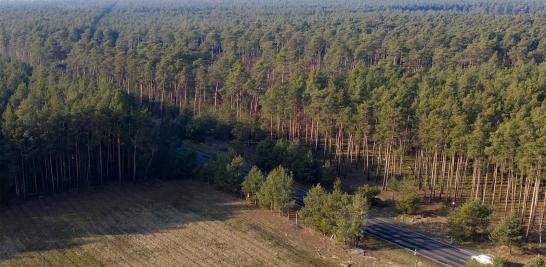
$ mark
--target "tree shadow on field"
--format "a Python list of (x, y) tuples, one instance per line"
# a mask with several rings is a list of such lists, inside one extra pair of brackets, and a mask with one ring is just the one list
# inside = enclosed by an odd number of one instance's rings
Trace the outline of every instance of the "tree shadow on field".
[[(96, 242), (94, 249), (100, 251), (103, 245), (99, 241), (106, 236), (124, 236), (136, 234), (146, 236), (171, 230), (182, 229), (191, 224), (204, 221), (223, 221), (233, 217), (237, 213), (254, 208), (229, 195), (217, 191), (207, 184), (194, 181), (180, 181), (158, 182), (120, 187), (108, 187), (99, 192), (41, 198), (14, 206), (0, 213), (0, 261), (16, 258), (27, 252), (46, 253), (51, 250), (65, 250)], [(214, 236), (213, 229), (204, 229)], [(181, 241), (171, 240), (176, 243)]]

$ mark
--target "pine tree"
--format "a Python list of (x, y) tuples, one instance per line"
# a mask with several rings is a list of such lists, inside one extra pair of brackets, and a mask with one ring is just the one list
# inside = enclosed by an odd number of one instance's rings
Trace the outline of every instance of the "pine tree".
[(512, 250), (512, 246), (518, 246), (522, 240), (522, 232), (523, 228), (521, 224), (521, 218), (515, 213), (513, 213), (501, 220), (493, 229), (490, 234), (490, 239), (500, 245), (508, 246), (510, 255)]
[(224, 153), (221, 153), (214, 158), (211, 163), (207, 163), (211, 166), (214, 177), (214, 183), (216, 187), (224, 191), (234, 193), (239, 191), (243, 178), (242, 173), (245, 163), (244, 159), (233, 151), (229, 151)]
[(278, 166), (269, 173), (264, 184), (261, 188), (258, 194), (258, 203), (263, 207), (281, 213), (294, 206), (294, 201), (290, 199), (293, 194), (294, 187), (294, 181), (292, 177), (288, 175), (287, 171), (281, 166)]
[(353, 197), (341, 191), (341, 183), (338, 178), (334, 183), (332, 192), (328, 193), (318, 184), (310, 189), (307, 195), (304, 199), (305, 204), (300, 211), (300, 215), (304, 224), (314, 229), (334, 238), (340, 242), (349, 244), (353, 244), (362, 234), (367, 223), (369, 203), (365, 194), (361, 193), (356, 193)]
[(416, 210), (419, 203), (419, 197), (412, 180), (408, 178), (405, 178), (400, 181), (393, 182), (391, 185), (393, 191), (397, 192), (397, 197), (395, 204), (396, 208), (401, 212), (407, 214), (413, 214)]
[(252, 166), (248, 174), (241, 185), (241, 189), (243, 193), (245, 193), (248, 200), (250, 200), (256, 204), (257, 204), (257, 195), (265, 181), (265, 178), (262, 173), (260, 169), (256, 166)]
[(323, 233), (330, 233), (334, 226), (330, 223), (325, 222), (327, 214), (332, 211), (327, 211), (325, 203), (327, 203), (328, 194), (324, 188), (319, 184), (317, 184), (310, 189), (307, 194), (304, 198), (304, 205), (299, 212), (300, 217), (303, 223), (308, 226)]

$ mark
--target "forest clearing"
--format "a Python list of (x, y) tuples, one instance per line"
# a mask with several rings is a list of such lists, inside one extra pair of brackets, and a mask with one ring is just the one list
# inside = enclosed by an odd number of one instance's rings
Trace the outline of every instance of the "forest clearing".
[[(159, 182), (151, 187), (136, 185), (123, 188), (115, 187), (99, 192), (74, 196), (35, 200), (12, 208), (0, 214), (0, 266), (164, 266), (337, 266), (341, 263), (352, 263), (356, 266), (402, 266), (413, 263), (411, 254), (391, 248), (374, 241), (370, 241), (371, 251), (363, 257), (350, 254), (349, 250), (338, 243), (310, 230), (305, 229), (295, 230), (286, 218), (254, 207), (229, 195), (220, 192), (201, 182), (189, 181)], [(181, 187), (189, 189), (182, 194), (176, 191)]]

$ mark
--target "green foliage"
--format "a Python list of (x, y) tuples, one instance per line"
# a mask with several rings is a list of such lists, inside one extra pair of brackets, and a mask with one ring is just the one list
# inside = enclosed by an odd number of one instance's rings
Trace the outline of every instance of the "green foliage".
[(479, 200), (475, 199), (469, 199), (460, 207), (450, 212), (448, 218), (448, 229), (451, 236), (459, 240), (477, 240), (485, 235), (490, 222), (490, 216), (492, 212), (488, 207), (481, 204)]
[[(293, 173), (296, 180), (308, 184), (333, 178), (331, 165), (321, 172), (313, 154), (321, 149), (341, 155), (340, 162), (349, 157), (347, 140), (360, 151), (387, 147), (395, 160), (400, 152), (423, 152), (426, 159), (465, 160), (464, 166), (503, 167), (502, 172), (525, 177), (531, 173), (546, 173), (543, 168), (546, 157), (545, 44), (546, 24), (542, 18), (545, 5), (542, 1), (438, 1), (426, 4), (415, 1), (345, 1), (324, 0), (319, 11), (314, 4), (286, 1), (281, 4), (260, 1), (190, 2), (119, 1), (105, 9), (103, 1), (51, 1), (38, 5), (25, 1), (2, 1), (0, 11), (0, 54), (17, 59), (0, 59), (0, 110), (3, 120), (2, 131), (12, 145), (10, 154), (22, 158), (9, 181), (11, 194), (18, 196), (70, 190), (116, 181), (120, 183), (150, 176), (167, 176), (164, 169), (178, 163), (170, 161), (171, 151), (157, 141), (159, 126), (180, 113), (185, 117), (170, 134), (203, 142), (214, 140), (248, 142), (260, 140), (265, 131), (274, 139), (301, 140), (300, 144), (289, 142), (260, 146), (257, 165), (267, 172), (280, 164)], [(49, 165), (65, 165), (60, 173), (78, 171), (56, 186), (50, 181), (35, 183), (32, 177), (67, 176), (52, 173), (45, 161), (51, 157)], [(439, 174), (426, 190), (443, 193), (448, 179)], [(365, 171), (368, 176), (384, 161), (371, 158)], [(23, 178), (26, 191), (18, 190)], [(169, 160), (166, 168), (157, 162)]]
[[(2, 133), (10, 144), (10, 154), (19, 156), (17, 162), (25, 167), (25, 171), (17, 170), (17, 174), (9, 176), (14, 180), (9, 182), (13, 187), (16, 197), (22, 197), (26, 194), (35, 194), (52, 193), (98, 186), (114, 182), (119, 184), (149, 177), (151, 165), (158, 147), (151, 145), (155, 135), (150, 113), (145, 109), (135, 104), (114, 85), (108, 81), (84, 79), (75, 79), (69, 76), (59, 77), (45, 69), (35, 67), (27, 85), (21, 84), (11, 97), (2, 117)], [(38, 184), (37, 177), (45, 177), (46, 172), (49, 179)], [(62, 173), (67, 173), (70, 168), (70, 177), (61, 181)], [(40, 166), (34, 162), (43, 162)], [(54, 168), (62, 165), (62, 169)], [(29, 189), (19, 190), (24, 187)]]
[(508, 246), (511, 254), (511, 249), (513, 245), (519, 246), (522, 239), (522, 229), (521, 218), (515, 213), (513, 213), (501, 220), (493, 229), (490, 234), (490, 239), (498, 244)]
[(364, 195), (358, 193), (351, 198), (348, 208), (344, 209), (337, 224), (339, 229), (336, 231), (336, 235), (337, 239), (341, 242), (350, 244), (354, 244), (356, 239), (357, 239), (364, 233), (364, 229), (367, 224), (369, 205), (368, 198)]
[(8, 151), (7, 145), (0, 132), (0, 211), (7, 206), (10, 199), (11, 188), (10, 181), (10, 175), (12, 175), (12, 164), (10, 154), (9, 156)]
[(319, 183), (310, 189), (304, 199), (304, 206), (299, 212), (300, 217), (303, 223), (314, 229), (326, 234), (332, 233), (335, 226), (335, 221), (332, 219), (330, 203), (328, 202), (329, 194)]
[(281, 166), (279, 166), (272, 170), (268, 175), (265, 182), (258, 193), (258, 202), (260, 206), (278, 212), (282, 212), (294, 206), (294, 202), (291, 198), (294, 190), (294, 181), (292, 177), (288, 175), (287, 171)]
[(546, 260), (545, 258), (541, 256), (538, 256), (530, 260), (526, 263), (525, 263), (524, 267), (545, 267), (546, 265)]
[(217, 185), (222, 189), (230, 191), (235, 192), (239, 191), (239, 187), (242, 181), (242, 174), (245, 163), (244, 159), (239, 155), (238, 155), (232, 159), (230, 163), (227, 164), (226, 168), (226, 172), (223, 179), (216, 180)]
[(188, 138), (188, 134), (186, 131), (189, 124), (193, 121), (193, 117), (190, 111), (185, 109), (178, 114), (173, 116), (175, 119), (169, 119), (163, 120), (161, 127), (164, 128), (170, 128), (168, 134), (167, 138), (177, 140), (179, 143), (183, 140)]
[(372, 202), (375, 197), (380, 194), (381, 191), (379, 187), (377, 186), (366, 184), (364, 185), (359, 187), (357, 191), (356, 195), (360, 196), (366, 199), (371, 202)]
[(327, 235), (335, 237), (338, 241), (349, 244), (353, 243), (362, 234), (367, 222), (369, 205), (366, 195), (360, 192), (352, 196), (342, 192), (340, 180), (338, 178), (334, 184), (332, 192), (328, 193), (318, 184), (311, 188), (304, 200), (305, 205), (300, 211), (300, 216), (303, 223), (308, 226)]
[(257, 195), (265, 181), (265, 178), (260, 169), (256, 166), (252, 166), (248, 174), (241, 185), (241, 191), (246, 194), (248, 199), (256, 203), (257, 201)]
[(212, 174), (213, 178), (212, 183), (218, 188), (224, 191), (234, 193), (238, 192), (243, 181), (242, 173), (245, 163), (244, 159), (232, 150), (225, 152), (217, 153), (206, 165), (206, 174)]
[(235, 140), (241, 143), (249, 143), (254, 140), (258, 139), (259, 140), (263, 139), (264, 134), (263, 133), (259, 126), (259, 123), (256, 118), (248, 117), (244, 115), (242, 119), (241, 117), (235, 124), (231, 131), (231, 133)]
[(211, 157), (200, 170), (200, 176), (207, 179), (208, 182), (214, 184), (217, 188), (230, 193), (238, 192), (240, 190), (243, 179), (242, 175), (242, 171), (244, 164), (244, 159), (240, 156), (231, 148), (226, 151), (221, 151), (211, 156)]
[(297, 140), (293, 141), (287, 141), (283, 139), (280, 139), (275, 142), (268, 138), (258, 143), (256, 150), (256, 164), (261, 168), (265, 170), (270, 170), (274, 167), (280, 165), (291, 171), (297, 181), (307, 184), (311, 184), (319, 181), (321, 177), (320, 166), (310, 149)]
[(416, 211), (419, 201), (419, 197), (417, 189), (414, 185), (413, 179), (406, 177), (399, 181), (395, 181), (391, 182), (391, 189), (397, 193), (397, 199), (395, 205), (398, 210), (403, 213), (408, 214), (412, 214)]
[(208, 139), (211, 139), (227, 141), (232, 139), (232, 130), (235, 124), (235, 120), (230, 112), (213, 112), (211, 111), (197, 116), (187, 124), (186, 129), (187, 136), (188, 138), (197, 142), (204, 142)]
[(321, 184), (322, 184), (327, 187), (331, 187), (335, 181), (336, 177), (336, 173), (335, 169), (330, 160), (326, 160), (322, 166), (321, 167)]
[[(190, 151), (185, 150), (181, 151), (177, 150), (184, 137), (184, 127), (186, 119), (182, 117), (178, 117), (177, 119), (163, 122), (160, 127), (157, 135), (153, 143), (157, 145), (157, 151), (154, 155), (151, 164), (150, 171), (156, 178), (169, 180), (178, 179), (186, 179), (195, 177), (197, 170), (195, 154)], [(153, 134), (150, 129), (147, 134)]]
[(271, 138), (266, 138), (258, 143), (255, 150), (256, 157), (255, 161), (257, 166), (262, 169), (267, 171), (271, 170), (280, 164), (280, 159), (281, 155), (276, 155), (277, 151), (275, 149), (274, 151), (275, 143)]

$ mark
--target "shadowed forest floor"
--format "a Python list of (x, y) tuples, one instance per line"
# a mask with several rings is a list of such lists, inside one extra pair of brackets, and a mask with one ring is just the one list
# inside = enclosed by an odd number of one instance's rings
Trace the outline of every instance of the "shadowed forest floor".
[(80, 196), (52, 197), (30, 201), (0, 213), (0, 266), (158, 266), (338, 266), (343, 263), (351, 263), (355, 266), (397, 266), (414, 265), (417, 260), (404, 251), (370, 240), (365, 256), (354, 256), (348, 249), (313, 231), (304, 228), (296, 229), (288, 219), (251, 206), (229, 195), (217, 191), (206, 184), (193, 181), (176, 181), (130, 186), (123, 188), (112, 187), (97, 193), (86, 193)]

